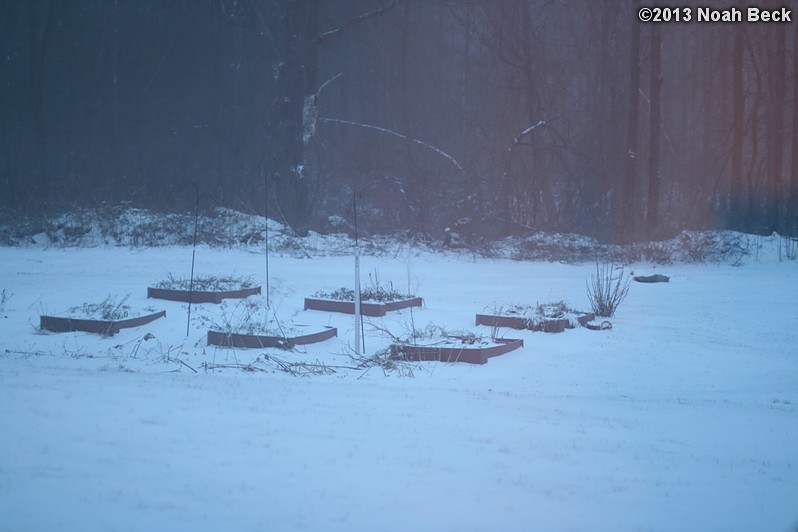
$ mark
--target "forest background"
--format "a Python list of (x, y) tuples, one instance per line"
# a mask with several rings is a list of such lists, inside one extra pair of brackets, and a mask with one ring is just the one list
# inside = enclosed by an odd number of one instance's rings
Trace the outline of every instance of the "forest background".
[[(795, 22), (698, 23), (698, 8), (729, 9), (728, 2), (685, 2), (692, 21), (640, 23), (637, 0), (175, 0), (3, 1), (0, 19), (0, 207), (12, 216), (38, 216), (80, 207), (124, 204), (165, 211), (222, 206), (278, 218), (299, 232), (349, 229), (355, 196), (362, 229), (375, 234), (400, 232), (439, 239), (449, 226), (469, 241), (537, 231), (581, 233), (614, 242), (667, 238), (685, 229), (732, 229), (755, 233), (798, 235), (798, 33)], [(757, 8), (780, 10), (784, 4), (763, 0)]]

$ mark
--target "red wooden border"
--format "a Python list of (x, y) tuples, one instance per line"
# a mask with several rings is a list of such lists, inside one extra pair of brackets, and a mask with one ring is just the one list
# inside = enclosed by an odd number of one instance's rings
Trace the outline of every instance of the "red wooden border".
[(256, 295), (261, 293), (261, 286), (256, 287), (225, 291), (195, 291), (168, 289), (148, 287), (147, 292), (147, 297), (176, 301), (198, 303), (221, 303), (223, 299), (234, 298), (245, 298), (252, 295)]
[[(529, 319), (516, 316), (509, 316), (476, 314), (476, 325), (484, 325), (494, 327), (504, 327), (522, 330), (529, 330), (556, 333), (562, 332), (567, 328), (571, 328), (569, 320), (565, 319), (548, 319), (533, 327), (530, 327), (531, 323)], [(577, 316), (577, 320), (582, 327), (595, 318), (594, 313), (588, 313)]]
[(330, 338), (337, 336), (337, 328), (329, 327), (320, 332), (307, 335), (301, 335), (293, 337), (285, 337), (231, 333), (216, 331), (208, 331), (207, 336), (207, 345), (215, 345), (227, 347), (244, 348), (267, 348), (271, 347), (290, 348), (296, 345), (304, 345), (321, 342)]
[[(423, 303), (423, 299), (419, 297), (387, 303), (379, 303), (361, 302), (361, 311), (363, 315), (371, 317), (381, 317), (385, 316), (387, 312), (399, 310), (411, 307), (421, 307)], [(305, 310), (315, 310), (331, 312), (337, 312), (351, 314), (355, 314), (355, 303), (348, 301), (342, 301), (312, 298), (305, 298), (304, 306)]]
[(503, 344), (489, 347), (445, 347), (421, 346), (402, 344), (394, 344), (390, 345), (391, 358), (403, 360), (454, 362), (461, 362), (477, 364), (486, 364), (489, 358), (505, 354), (524, 346), (523, 339), (494, 339), (494, 341)]
[(99, 320), (57, 317), (44, 315), (40, 316), (40, 328), (55, 332), (62, 332), (81, 331), (106, 335), (110, 336), (125, 328), (137, 327), (151, 322), (166, 315), (165, 310), (160, 312), (138, 317), (120, 320)]

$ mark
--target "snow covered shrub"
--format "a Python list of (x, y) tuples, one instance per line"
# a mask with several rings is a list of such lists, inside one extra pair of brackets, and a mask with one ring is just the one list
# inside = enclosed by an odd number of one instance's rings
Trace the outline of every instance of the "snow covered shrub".
[[(392, 282), (389, 282), (387, 286), (381, 283), (376, 269), (373, 273), (369, 273), (369, 284), (361, 289), (361, 300), (381, 303), (398, 301), (415, 298), (414, 295), (405, 293), (394, 288)], [(339, 301), (355, 301), (355, 290), (343, 287), (330, 292), (320, 291), (316, 292), (313, 296), (315, 298)]]
[(100, 319), (110, 321), (121, 320), (129, 317), (131, 308), (127, 303), (130, 293), (117, 302), (117, 296), (108, 295), (101, 303), (85, 303), (80, 306), (70, 308), (70, 314), (79, 314), (91, 318)]
[(156, 288), (176, 290), (187, 290), (192, 289), (196, 291), (228, 291), (249, 288), (254, 286), (251, 277), (220, 276), (214, 275), (198, 275), (193, 278), (193, 286), (190, 279), (186, 278), (175, 278), (170, 272), (165, 279), (157, 282), (154, 286)]
[(397, 332), (382, 324), (374, 323), (369, 323), (372, 330), (381, 333), (394, 343), (399, 344), (416, 346), (421, 345), (440, 345), (448, 343), (456, 343), (469, 345), (478, 344), (487, 344), (493, 337), (487, 337), (465, 330), (449, 330), (430, 321), (425, 327), (417, 327), (414, 321), (402, 323), (402, 330)]
[(673, 249), (665, 242), (650, 242), (642, 245), (641, 256), (651, 263), (664, 265), (673, 263)]
[(684, 231), (679, 238), (679, 244), (687, 260), (694, 262), (708, 262), (729, 261), (733, 264), (738, 265), (743, 257), (749, 254), (750, 244), (746, 235), (727, 231), (721, 232), (710, 231), (696, 232), (690, 232)]
[(237, 301), (232, 306), (226, 301), (222, 302), (218, 308), (221, 312), (210, 316), (200, 311), (197, 319), (203, 327), (222, 332), (255, 335), (273, 335), (285, 336), (280, 323), (268, 317), (267, 310), (263, 297), (253, 296)]
[(798, 237), (781, 236), (778, 250), (779, 261), (786, 260), (795, 261), (798, 257)]
[(596, 262), (596, 274), (592, 275), (590, 281), (587, 285), (587, 295), (593, 311), (597, 316), (612, 317), (620, 304), (628, 294), (630, 280), (621, 265), (617, 274), (615, 272), (616, 268), (612, 263), (600, 264)]
[(4, 288), (0, 294), (0, 312), (4, 312), (6, 306), (12, 295), (5, 290)]
[(564, 301), (560, 300), (532, 305), (525, 305), (517, 304), (509, 306), (506, 310), (500, 310), (498, 315), (515, 316), (523, 317), (528, 321), (530, 330), (541, 323), (546, 320), (569, 318), (581, 313), (572, 308)]

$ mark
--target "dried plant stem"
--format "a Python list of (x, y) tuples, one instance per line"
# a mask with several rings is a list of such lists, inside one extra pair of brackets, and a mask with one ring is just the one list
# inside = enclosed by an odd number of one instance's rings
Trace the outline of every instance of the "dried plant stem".
[(617, 276), (614, 273), (615, 268), (612, 263), (600, 265), (597, 261), (596, 266), (596, 274), (592, 276), (590, 281), (587, 285), (587, 295), (592, 307), (593, 312), (598, 316), (607, 317), (613, 317), (618, 307), (628, 294), (630, 282), (629, 278), (625, 276), (623, 266)]

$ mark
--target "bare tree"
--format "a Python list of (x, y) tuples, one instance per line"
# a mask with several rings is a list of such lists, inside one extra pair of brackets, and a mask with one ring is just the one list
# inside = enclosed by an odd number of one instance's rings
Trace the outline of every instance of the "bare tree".
[(798, 24), (793, 24), (793, 113), (792, 146), (791, 179), (789, 205), (787, 217), (788, 224), (787, 229), (794, 236), (798, 236)]
[[(730, 214), (731, 226), (738, 229), (743, 227), (742, 189), (743, 153), (743, 146), (745, 123), (745, 107), (743, 63), (744, 55), (745, 25), (737, 24), (734, 28), (734, 43), (732, 59), (733, 66), (732, 83), (733, 126), (732, 137), (731, 166), (730, 193)], [(737, 7), (742, 10), (744, 2), (740, 0)]]
[[(48, 145), (44, 107), (47, 84), (47, 53), (50, 45), (52, 28), (54, 21), (54, 6), (47, 0), (27, 2), (27, 20), (28, 58), (30, 82), (29, 103), (33, 127), (33, 143), (34, 149), (29, 154), (33, 163), (31, 167), (36, 172), (34, 176), (34, 194), (47, 202), (53, 198), (53, 185), (49, 168)], [(34, 202), (33, 205), (39, 206), (41, 202)]]
[(785, 42), (785, 29), (784, 24), (778, 24), (772, 29), (768, 67), (769, 76), (768, 125), (768, 174), (766, 216), (766, 228), (768, 232), (782, 230), (783, 226), (782, 215), (783, 189), (782, 176), (785, 141), (784, 128), (784, 116), (786, 87)]
[[(640, 24), (635, 15), (633, 20), (629, 14), (631, 22), (630, 41), (629, 48), (630, 52), (627, 121), (626, 166), (623, 187), (622, 221), (623, 225), (622, 231), (626, 239), (630, 239), (636, 231), (635, 229), (637, 208), (637, 178), (638, 136), (638, 107), (640, 84)], [(636, 14), (640, 6), (640, 0), (633, 0), (629, 13)]]
[(659, 223), (660, 181), (660, 163), (661, 123), (661, 92), (662, 82), (661, 59), (661, 46), (662, 42), (660, 24), (651, 24), (650, 73), (650, 125), (648, 211), (648, 225), (650, 233), (656, 229)]

